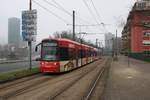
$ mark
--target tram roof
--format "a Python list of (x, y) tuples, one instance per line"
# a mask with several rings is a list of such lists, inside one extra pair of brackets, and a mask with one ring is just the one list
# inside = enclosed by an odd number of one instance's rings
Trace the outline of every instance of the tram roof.
[(84, 48), (89, 49), (97, 50), (97, 49), (91, 46), (79, 43), (80, 42), (73, 41), (69, 39), (63, 38), (45, 38), (47, 39), (43, 39), (42, 41), (49, 40), (55, 40), (61, 43), (68, 42), (66, 43), (71, 43), (80, 47), (81, 47), (81, 44)]

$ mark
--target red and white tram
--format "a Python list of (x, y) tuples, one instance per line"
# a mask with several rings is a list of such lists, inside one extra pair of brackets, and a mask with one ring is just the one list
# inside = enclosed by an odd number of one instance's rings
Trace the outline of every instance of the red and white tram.
[(41, 45), (41, 50), (40, 67), (40, 71), (43, 72), (51, 72), (55, 73), (64, 72), (72, 70), (76, 68), (94, 61), (99, 58), (97, 56), (98, 49), (97, 51), (97, 49), (87, 45), (81, 44), (77, 42), (68, 39), (64, 39), (60, 38), (61, 39), (44, 39), (40, 44), (36, 46), (36, 52), (38, 46)]

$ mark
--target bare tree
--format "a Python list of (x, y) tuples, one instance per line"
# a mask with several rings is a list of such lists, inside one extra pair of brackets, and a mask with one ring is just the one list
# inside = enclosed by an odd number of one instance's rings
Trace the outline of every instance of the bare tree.
[[(54, 38), (66, 38), (72, 40), (73, 40), (73, 35), (70, 30), (69, 31), (65, 31), (59, 32), (58, 31), (53, 34)], [(88, 41), (88, 43), (86, 40), (82, 39), (82, 43), (88, 45), (95, 47), (97, 46), (92, 43), (90, 42), (92, 41)], [(77, 42), (81, 42), (79, 38), (76, 36), (75, 37), (75, 41)]]
[(117, 16), (119, 17), (114, 17), (116, 24), (117, 27), (122, 28), (125, 26), (126, 22), (126, 20), (124, 20), (122, 16)]
[(61, 38), (60, 33), (57, 31), (53, 34), (54, 38)]

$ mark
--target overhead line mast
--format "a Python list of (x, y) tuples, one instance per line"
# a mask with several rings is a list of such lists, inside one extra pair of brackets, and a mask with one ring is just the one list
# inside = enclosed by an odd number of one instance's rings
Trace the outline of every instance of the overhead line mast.
[(32, 1), (30, 0), (29, 5), (29, 10), (32, 10)]
[(73, 39), (75, 42), (75, 11), (73, 9)]
[[(31, 70), (32, 69), (32, 40), (30, 40), (28, 41), (28, 46), (29, 46), (29, 67), (30, 67), (29, 69)], [(32, 0), (29, 1), (29, 9), (31, 11), (32, 10)], [(32, 37), (30, 36), (30, 37)], [(29, 34), (30, 35), (30, 34)]]

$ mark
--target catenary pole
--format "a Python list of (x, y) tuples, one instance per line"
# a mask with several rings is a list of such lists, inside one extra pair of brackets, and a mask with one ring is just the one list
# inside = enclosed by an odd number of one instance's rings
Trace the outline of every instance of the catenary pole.
[[(30, 36), (28, 41), (29, 49), (29, 68), (31, 71), (32, 67), (32, 44), (31, 35), (29, 33), (29, 37)], [(29, 3), (29, 9), (31, 12), (32, 8), (32, 0), (30, 0)]]
[(96, 37), (96, 48), (98, 48), (98, 39)]
[(117, 32), (117, 28), (116, 31), (116, 59), (118, 55), (118, 43)]
[(73, 9), (73, 39), (75, 42), (75, 11)]

